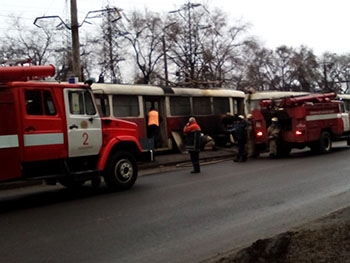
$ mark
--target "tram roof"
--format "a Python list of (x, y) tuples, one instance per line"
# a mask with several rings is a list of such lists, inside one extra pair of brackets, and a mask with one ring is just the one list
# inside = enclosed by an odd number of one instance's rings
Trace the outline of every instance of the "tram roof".
[(250, 94), (250, 96), (247, 96), (252, 100), (271, 99), (280, 99), (290, 97), (294, 97), (308, 95), (311, 93), (307, 92), (289, 91), (260, 91), (262, 92), (258, 92)]
[(337, 96), (338, 98), (345, 99), (349, 100), (350, 98), (350, 94), (342, 94), (338, 93)]
[(161, 87), (149, 85), (138, 85), (116, 84), (94, 83), (91, 87), (95, 94), (96, 93), (116, 94), (127, 95), (156, 95), (163, 96), (165, 93), (163, 89)]
[(164, 88), (156, 86), (150, 85), (137, 85), (117, 84), (113, 84), (96, 83), (92, 84), (93, 93), (99, 93), (129, 95), (145, 95), (162, 96), (166, 95), (185, 96), (194, 96), (200, 97), (204, 96), (227, 97), (237, 97), (244, 98), (245, 94), (241, 91), (229, 89), (207, 89), (187, 88), (183, 88), (179, 87), (171, 88), (170, 87)]
[(217, 97), (235, 97), (244, 98), (245, 95), (243, 91), (241, 91), (230, 89), (206, 89), (186, 88), (173, 88), (172, 90), (174, 91), (174, 95), (181, 96), (185, 96), (204, 97), (208, 96)]

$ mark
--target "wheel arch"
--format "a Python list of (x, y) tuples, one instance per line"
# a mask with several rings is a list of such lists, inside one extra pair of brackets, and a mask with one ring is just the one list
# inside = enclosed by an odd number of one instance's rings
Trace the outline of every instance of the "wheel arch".
[(111, 142), (105, 147), (101, 150), (100, 154), (100, 158), (98, 162), (97, 166), (100, 171), (104, 170), (107, 163), (109, 159), (110, 158), (118, 152), (120, 151), (129, 152), (135, 159), (137, 161), (141, 159), (141, 152), (139, 151), (139, 147), (132, 141), (125, 141), (113, 140), (113, 142)]
[(316, 141), (310, 144), (310, 147), (313, 152), (321, 154), (329, 153), (332, 149), (332, 144), (334, 136), (331, 130), (332, 129), (326, 128), (328, 129), (322, 129), (320, 132), (319, 139)]

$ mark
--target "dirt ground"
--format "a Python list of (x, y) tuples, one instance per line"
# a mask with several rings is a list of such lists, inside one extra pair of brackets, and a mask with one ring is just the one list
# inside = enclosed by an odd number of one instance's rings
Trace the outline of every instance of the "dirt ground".
[(250, 246), (239, 251), (229, 253), (225, 255), (212, 260), (207, 263), (350, 263), (350, 207), (348, 207), (333, 213), (326, 217), (322, 218), (268, 239), (258, 240)]

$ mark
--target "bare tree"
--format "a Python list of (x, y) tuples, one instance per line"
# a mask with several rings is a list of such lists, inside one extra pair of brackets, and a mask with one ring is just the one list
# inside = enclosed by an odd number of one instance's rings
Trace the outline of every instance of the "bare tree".
[(193, 86), (202, 81), (200, 78), (200, 73), (203, 66), (203, 56), (204, 52), (203, 47), (203, 39), (208, 35), (209, 31), (207, 29), (211, 27), (208, 23), (208, 11), (200, 4), (194, 4), (189, 1), (179, 9), (169, 12), (173, 14), (171, 19), (175, 26), (170, 27), (171, 31), (169, 35), (168, 41), (172, 43), (169, 54), (171, 61), (178, 67), (177, 74), (179, 78), (180, 84), (185, 85), (185, 84)]
[(325, 52), (319, 60), (319, 68), (318, 66), (319, 74), (322, 76), (320, 82), (319, 80), (319, 85), (322, 90), (326, 92), (332, 91), (342, 93), (347, 90), (349, 73), (348, 73), (350, 65), (349, 64), (349, 56), (339, 56), (334, 53)]
[(247, 79), (253, 89), (258, 90), (276, 90), (313, 91), (317, 88), (318, 84), (317, 84), (320, 76), (317, 71), (318, 64), (312, 50), (302, 46), (297, 50), (289, 47), (283, 46), (278, 47), (275, 51), (264, 48), (254, 45), (252, 48), (254, 57), (247, 68)]
[(199, 76), (208, 83), (213, 83), (215, 87), (224, 85), (227, 87), (239, 89), (241, 86), (246, 65), (244, 57), (244, 48), (247, 42), (243, 37), (249, 25), (238, 22), (236, 26), (229, 26), (228, 24), (226, 15), (221, 10), (216, 10), (210, 14), (210, 19), (211, 23), (206, 32), (201, 44), (203, 48), (202, 65), (200, 68)]
[(157, 65), (163, 56), (163, 49), (162, 51), (163, 44), (162, 37), (163, 33), (162, 31), (164, 27), (162, 21), (159, 17), (159, 14), (151, 12), (146, 9), (143, 13), (136, 11), (131, 12), (130, 16), (124, 16), (125, 19), (119, 29), (119, 33), (131, 46), (134, 52), (135, 60), (137, 66), (140, 71), (140, 75), (136, 82), (147, 84), (155, 82)]
[(338, 81), (340, 85), (340, 89), (338, 89), (338, 92), (341, 93), (350, 93), (350, 56), (348, 55), (341, 55), (340, 57), (339, 55), (337, 59), (338, 63), (338, 68), (339, 72), (338, 77)]
[(250, 87), (255, 90), (278, 90), (281, 78), (278, 73), (279, 69), (276, 65), (277, 63), (276, 61), (277, 59), (273, 50), (270, 50), (260, 46), (258, 44), (250, 45), (251, 51), (254, 54), (251, 59), (249, 64), (247, 67), (247, 81), (250, 83)]
[(292, 70), (291, 76), (291, 82), (289, 87), (291, 90), (311, 92), (315, 91), (318, 87), (318, 82), (320, 78), (320, 75), (317, 70), (318, 65), (316, 57), (311, 49), (309, 49), (305, 46), (301, 46), (300, 48), (294, 51), (292, 56), (290, 60), (290, 66)]
[(15, 17), (12, 20), (12, 28), (14, 29), (11, 34), (6, 34), (6, 36), (2, 38), (2, 43), (1, 47), (3, 59), (1, 60), (18, 60), (29, 59), (33, 65), (41, 65), (50, 62), (50, 57), (54, 49), (53, 47), (56, 32), (44, 27), (41, 30), (36, 27), (29, 27), (21, 23), (21, 18)]
[(101, 39), (101, 47), (96, 49), (102, 54), (98, 58), (99, 64), (101, 68), (100, 78), (100, 82), (104, 81), (104, 79), (108, 79), (113, 83), (122, 83), (122, 78), (119, 66), (120, 62), (126, 60), (122, 54), (123, 53), (119, 31), (116, 21), (119, 20), (120, 16), (118, 9), (114, 7), (106, 6), (102, 15), (103, 17), (101, 27), (102, 31), (101, 33), (102, 37), (98, 37), (94, 38), (93, 43), (98, 43)]

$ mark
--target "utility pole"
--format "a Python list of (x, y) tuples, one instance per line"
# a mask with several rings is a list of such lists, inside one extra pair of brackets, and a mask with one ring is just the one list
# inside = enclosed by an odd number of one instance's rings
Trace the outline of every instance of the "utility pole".
[(76, 0), (71, 0), (71, 25), (72, 45), (72, 57), (73, 71), (74, 77), (77, 77), (79, 82), (83, 80), (81, 72), (80, 59), (80, 53), (79, 32), (79, 27), (77, 15), (77, 7)]
[(117, 13), (117, 18), (110, 22), (112, 23), (116, 21), (121, 18), (118, 8), (110, 8), (99, 10), (89, 11), (81, 24), (78, 23), (77, 12), (77, 5), (76, 0), (70, 0), (71, 8), (71, 20), (70, 25), (65, 22), (61, 17), (56, 15), (50, 16), (46, 16), (36, 17), (34, 23), (37, 27), (41, 28), (40, 23), (41, 20), (50, 19), (54, 19), (60, 21), (56, 28), (63, 26), (67, 29), (71, 31), (72, 39), (72, 69), (73, 77), (78, 78), (78, 81), (83, 81), (84, 79), (83, 72), (81, 68), (80, 57), (79, 28), (85, 23), (89, 23), (88, 19), (96, 18), (105, 12), (110, 13)]
[(169, 82), (168, 77), (168, 73), (167, 58), (166, 49), (165, 36), (163, 35), (162, 37), (163, 51), (164, 64), (165, 82), (166, 87), (168, 87)]

